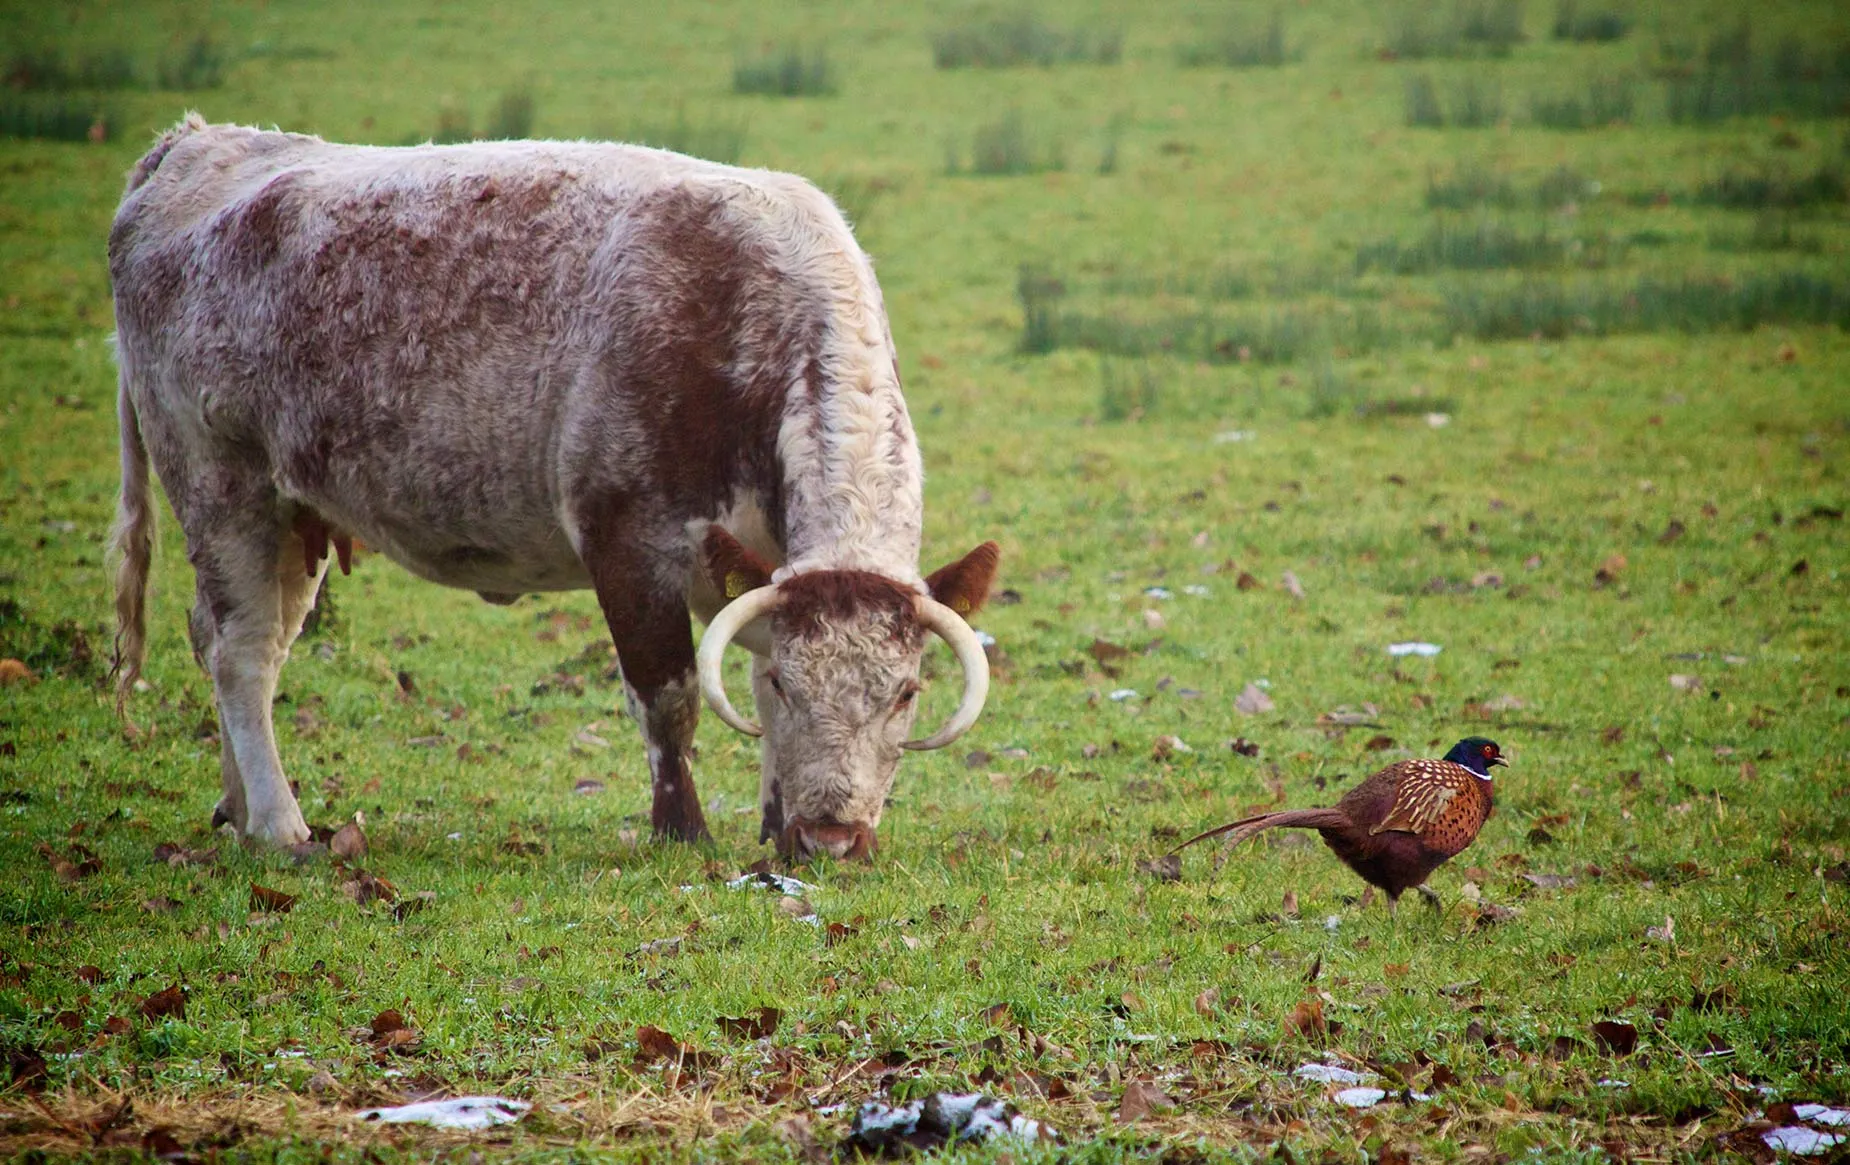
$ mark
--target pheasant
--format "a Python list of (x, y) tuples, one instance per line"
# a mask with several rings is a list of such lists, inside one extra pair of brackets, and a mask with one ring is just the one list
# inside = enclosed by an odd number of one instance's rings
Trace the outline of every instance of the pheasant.
[(1439, 897), (1423, 883), (1435, 868), (1470, 846), (1493, 810), (1491, 767), (1508, 764), (1495, 742), (1477, 736), (1461, 740), (1441, 759), (1408, 759), (1384, 767), (1345, 794), (1335, 807), (1288, 810), (1263, 814), (1208, 830), (1177, 846), (1174, 852), (1205, 839), (1227, 833), (1226, 847), (1234, 846), (1271, 827), (1317, 828), (1332, 852), (1366, 881), (1386, 893), (1391, 914), (1401, 893), (1415, 888), (1437, 909)]

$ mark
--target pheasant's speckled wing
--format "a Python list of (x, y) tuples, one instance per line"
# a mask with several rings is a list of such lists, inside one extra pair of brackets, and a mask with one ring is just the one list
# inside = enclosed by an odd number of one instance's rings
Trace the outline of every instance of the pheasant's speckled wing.
[[(1458, 797), (1466, 795), (1465, 801), (1457, 804), (1457, 810), (1476, 816), (1474, 790), (1475, 774), (1460, 765), (1445, 760), (1416, 759), (1402, 762), (1397, 766), (1400, 770), (1395, 799), (1388, 813), (1370, 832), (1374, 834), (1395, 831), (1424, 835), (1448, 816)], [(1472, 834), (1481, 821), (1473, 821)]]

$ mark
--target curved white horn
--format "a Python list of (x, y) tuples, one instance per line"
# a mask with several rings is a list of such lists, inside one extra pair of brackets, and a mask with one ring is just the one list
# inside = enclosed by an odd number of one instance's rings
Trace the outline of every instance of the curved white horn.
[(705, 700), (722, 721), (737, 731), (754, 737), (763, 735), (761, 726), (741, 716), (731, 705), (725, 693), (721, 670), (723, 651), (742, 628), (774, 609), (781, 598), (774, 584), (749, 591), (721, 609), (709, 624), (700, 643), (696, 658), (700, 689)]
[(918, 599), (919, 616), (924, 626), (942, 638), (953, 650), (961, 666), (965, 682), (961, 702), (953, 716), (935, 733), (927, 738), (903, 742), (906, 750), (923, 751), (941, 748), (955, 741), (969, 730), (978, 718), (986, 701), (989, 679), (988, 661), (982, 645), (966, 621), (948, 607), (927, 597)]

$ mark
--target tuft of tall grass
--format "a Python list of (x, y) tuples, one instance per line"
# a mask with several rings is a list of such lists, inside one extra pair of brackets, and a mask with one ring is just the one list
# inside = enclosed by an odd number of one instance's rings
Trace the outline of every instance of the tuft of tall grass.
[(155, 73), (156, 84), (159, 89), (171, 91), (194, 91), (222, 87), (228, 62), (226, 50), (209, 34), (201, 33), (190, 38), (185, 43), (163, 55), (157, 63)]
[(500, 93), (485, 130), (485, 137), (491, 140), (510, 140), (525, 139), (532, 134), (535, 115), (535, 103), (531, 90), (524, 86)]
[(1430, 75), (1421, 73), (1408, 78), (1405, 87), (1405, 120), (1411, 128), (1485, 128), (1499, 123), (1504, 117), (1504, 102), (1500, 84), (1493, 79), (1470, 77), (1457, 81), (1450, 95), (1449, 107), (1441, 107), (1436, 87)]
[(1585, 12), (1581, 11), (1577, 0), (1559, 0), (1551, 32), (1554, 39), (1581, 42), (1608, 42), (1620, 40), (1630, 32), (1631, 22), (1624, 14), (1608, 9)]
[(1456, 22), (1460, 38), (1466, 42), (1483, 46), (1495, 55), (1507, 54), (1511, 48), (1525, 40), (1523, 0), (1458, 0)]
[(1635, 106), (1633, 87), (1629, 78), (1615, 75), (1597, 75), (1584, 82), (1580, 91), (1532, 96), (1531, 111), (1534, 123), (1545, 128), (1561, 130), (1580, 130), (1602, 127), (1631, 120)]
[(1800, 254), (1819, 254), (1824, 248), (1824, 238), (1815, 232), (1794, 231), (1791, 213), (1783, 209), (1763, 209), (1754, 215), (1751, 225), (1745, 230), (1729, 227), (1719, 228), (1710, 232), (1708, 243), (1710, 250), (1740, 253), (1771, 252), (1788, 252)]
[(1392, 12), (1380, 54), (1391, 59), (1416, 60), (1486, 54), (1496, 56), (1507, 55), (1514, 46), (1525, 40), (1523, 0), (1456, 0), (1448, 13), (1442, 14), (1435, 6), (1405, 5)]
[(69, 59), (54, 51), (42, 49), (21, 49), (10, 56), (0, 77), (0, 86), (17, 91), (88, 90), (118, 90), (136, 87), (139, 81), (132, 53), (119, 46), (106, 46), (85, 51)]
[(1532, 193), (1531, 202), (1542, 210), (1554, 210), (1578, 203), (1599, 194), (1601, 189), (1600, 184), (1561, 164), (1538, 179)]
[(1099, 406), (1101, 420), (1108, 422), (1132, 422), (1154, 415), (1162, 399), (1162, 376), (1155, 363), (1149, 360), (1122, 360), (1108, 357), (1100, 361), (1100, 387)]
[(1776, 169), (1731, 170), (1700, 184), (1693, 199), (1697, 204), (1732, 209), (1799, 208), (1843, 203), (1850, 199), (1850, 187), (1842, 161), (1826, 161), (1812, 172), (1793, 175)]
[(1442, 176), (1429, 168), (1424, 203), (1431, 210), (1460, 210), (1478, 206), (1514, 206), (1517, 201), (1516, 193), (1507, 176), (1478, 163), (1461, 163), (1449, 174)]
[(0, 93), (0, 138), (33, 139), (54, 141), (102, 143), (113, 139), (120, 124), (120, 118), (114, 110), (99, 106), (95, 101), (48, 95)]
[(1803, 272), (1756, 274), (1742, 279), (1687, 277), (1672, 279), (1643, 277), (1628, 285), (1531, 279), (1501, 286), (1462, 284), (1445, 290), (1443, 311), (1451, 333), (1485, 339), (1544, 338), (1654, 331), (1698, 332), (1748, 329), (1767, 324), (1816, 324), (1850, 328), (1850, 281)]
[[(1769, 55), (1755, 50), (1751, 18), (1744, 15), (1739, 23), (1709, 38), (1698, 63), (1687, 68), (1673, 65), (1666, 81), (1665, 109), (1672, 123), (1704, 124), (1744, 116), (1782, 115), (1803, 118), (1826, 118), (1850, 114), (1850, 42), (1810, 46), (1796, 37), (1783, 38)], [(1676, 54), (1668, 47), (1663, 53), (1674, 60)]]
[(1527, 233), (1501, 221), (1481, 220), (1468, 226), (1439, 221), (1413, 244), (1391, 238), (1364, 245), (1357, 250), (1354, 269), (1358, 276), (1373, 271), (1399, 275), (1420, 274), (1440, 270), (1487, 270), (1574, 266), (1597, 267), (1611, 264), (1623, 245), (1604, 234), (1590, 237), (1558, 236), (1541, 226)]
[(1282, 12), (1275, 9), (1269, 22), (1261, 28), (1247, 23), (1231, 23), (1195, 42), (1179, 45), (1177, 49), (1177, 62), (1186, 67), (1217, 66), (1239, 68), (1280, 66), (1290, 59), (1286, 48)]
[(435, 144), (454, 144), (475, 140), (471, 117), (468, 108), (447, 97), (439, 107), (436, 129), (429, 135), (429, 141)]
[(1448, 113), (1448, 125), (1459, 128), (1485, 128), (1498, 124), (1504, 117), (1504, 101), (1500, 83), (1490, 78), (1467, 77), (1458, 82), (1453, 91)]
[(1030, 64), (1044, 66), (1066, 63), (1116, 64), (1122, 57), (1122, 33), (1118, 30), (1094, 30), (1062, 27), (1045, 22), (1031, 11), (1022, 10), (986, 20), (972, 21), (945, 28), (932, 35), (934, 63), (939, 69), (1011, 67)]
[(1422, 73), (1407, 77), (1405, 84), (1405, 119), (1409, 126), (1419, 128), (1444, 128), (1445, 117), (1433, 79), (1429, 74)]
[(791, 43), (750, 55), (742, 54), (735, 59), (733, 74), (733, 91), (738, 94), (793, 97), (800, 96), (830, 96), (837, 91), (835, 72), (826, 48), (819, 46), (812, 47)]
[(1031, 354), (1046, 354), (1060, 347), (1060, 323), (1061, 303), (1067, 293), (1064, 280), (1043, 267), (1024, 264), (1018, 270), (1017, 295), (1023, 310), (1023, 333), (1020, 347), (1023, 352)]
[(947, 173), (954, 175), (966, 173), (983, 176), (1008, 176), (1064, 170), (1065, 166), (1064, 148), (1057, 138), (1043, 135), (1029, 125), (1018, 109), (1011, 109), (997, 120), (978, 127), (973, 135), (967, 159), (953, 144), (947, 151)]

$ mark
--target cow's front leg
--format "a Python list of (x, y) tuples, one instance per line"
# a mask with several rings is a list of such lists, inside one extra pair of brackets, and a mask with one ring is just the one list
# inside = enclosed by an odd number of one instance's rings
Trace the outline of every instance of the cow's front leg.
[(309, 575), (298, 544), (281, 532), (243, 531), (233, 534), (221, 528), (197, 539), (189, 548), (197, 573), (199, 596), (190, 624), (196, 650), (213, 680), (220, 721), (223, 794), (214, 812), (214, 823), (230, 822), (242, 837), (281, 847), (307, 841), (310, 834), (281, 765), (274, 734), (272, 708), (278, 674), (321, 574)]
[(607, 522), (584, 534), (581, 549), (618, 654), (630, 714), (639, 726), (647, 751), (651, 780), (653, 829), (656, 836), (691, 842), (710, 839), (690, 764), (700, 700), (691, 623), (684, 590), (660, 587), (661, 563), (651, 560), (636, 543), (615, 535), (616, 524)]

